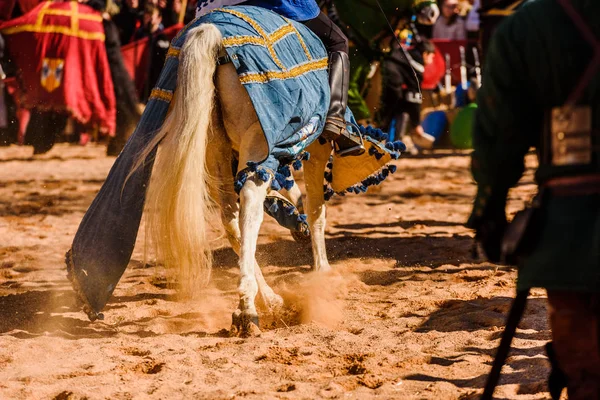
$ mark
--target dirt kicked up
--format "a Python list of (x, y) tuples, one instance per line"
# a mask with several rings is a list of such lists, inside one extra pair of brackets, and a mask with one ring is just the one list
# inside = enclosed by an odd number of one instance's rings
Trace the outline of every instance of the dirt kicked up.
[[(202, 291), (197, 302), (178, 302), (167, 272), (152, 262), (144, 263), (143, 230), (132, 261), (105, 312), (106, 320), (90, 323), (78, 306), (65, 274), (64, 255), (85, 212), (115, 159), (104, 157), (104, 148), (58, 146), (45, 156), (31, 158), (31, 148), (0, 148), (0, 399), (238, 399), (371, 399), (449, 399), (472, 398), (482, 390), (514, 291), (515, 270), (471, 259), (472, 233), (464, 228), (475, 190), (470, 175), (468, 153), (440, 153), (397, 161), (398, 172), (378, 189), (367, 194), (334, 199), (328, 211), (327, 248), (335, 273), (325, 277), (310, 274), (311, 250), (293, 241), (289, 233), (266, 216), (259, 240), (258, 259), (269, 283), (288, 300), (291, 318), (261, 319), (261, 337), (244, 339), (228, 337), (231, 314), (236, 305), (237, 257), (215, 230), (215, 266), (212, 286)], [(544, 291), (534, 291), (495, 396), (504, 399), (549, 399), (544, 387), (549, 366), (542, 347), (551, 336), (547, 326)], [(514, 214), (533, 193), (533, 161), (530, 157), (526, 177), (510, 195), (509, 210)]]

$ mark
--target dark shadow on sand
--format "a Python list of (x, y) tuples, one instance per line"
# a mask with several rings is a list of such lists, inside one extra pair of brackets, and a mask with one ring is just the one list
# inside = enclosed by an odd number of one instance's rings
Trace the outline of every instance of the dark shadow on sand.
[[(411, 237), (391, 236), (377, 238), (357, 236), (339, 237), (328, 237), (326, 241), (328, 256), (329, 260), (334, 263), (342, 260), (367, 258), (390, 259), (395, 260), (398, 267), (424, 266), (433, 267), (450, 264), (456, 265), (474, 262), (471, 255), (472, 243), (472, 237), (465, 235), (442, 236), (424, 235)], [(275, 265), (283, 267), (303, 267), (310, 268), (313, 262), (312, 253), (310, 247), (290, 240), (282, 240), (275, 243), (264, 244), (257, 246), (257, 257), (260, 265)], [(225, 268), (237, 266), (238, 258), (231, 248), (226, 247), (214, 251), (214, 259), (216, 268)]]
[[(470, 332), (500, 328), (491, 332), (490, 341), (500, 338), (507, 314), (512, 302), (512, 298), (504, 297), (494, 297), (487, 299), (477, 299), (468, 301), (458, 300), (449, 300), (443, 303), (438, 310), (428, 316), (427, 320), (417, 328), (416, 332), (426, 333), (431, 331), (446, 332)], [(506, 364), (510, 369), (504, 368), (499, 385), (518, 385), (517, 394), (531, 394), (547, 392), (546, 381), (549, 372), (549, 365), (543, 345), (525, 348), (518, 347), (514, 341)], [(541, 314), (546, 306), (546, 298), (530, 298), (525, 315), (519, 326), (516, 338), (528, 340), (550, 340), (549, 326), (534, 317)], [(443, 377), (421, 374), (408, 375), (403, 379), (424, 382), (448, 382), (462, 389), (471, 389), (479, 393), (464, 396), (460, 399), (478, 399), (485, 385), (488, 372), (474, 377), (462, 379), (447, 379)], [(450, 357), (432, 357), (429, 363), (446, 367), (463, 362), (468, 362), (468, 356), (485, 356), (487, 365), (490, 370), (497, 350), (498, 340), (495, 345), (488, 348), (468, 346), (460, 350), (461, 354)]]

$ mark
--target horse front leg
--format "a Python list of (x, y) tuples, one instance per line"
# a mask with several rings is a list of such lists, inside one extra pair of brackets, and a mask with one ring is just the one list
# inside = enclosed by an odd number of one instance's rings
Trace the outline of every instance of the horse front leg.
[(255, 304), (255, 300), (258, 292), (258, 284), (255, 257), (259, 232), (263, 219), (263, 205), (270, 182), (263, 182), (255, 176), (251, 176), (245, 183), (240, 193), (240, 228), (241, 232), (240, 255), (240, 277), (238, 289), (240, 299), (238, 308), (233, 315), (233, 330), (237, 329), (241, 336), (253, 335), (259, 333), (258, 316)]
[(331, 270), (327, 257), (325, 242), (326, 210), (323, 187), (324, 183), (324, 174), (325, 168), (332, 150), (331, 144), (328, 142), (322, 145), (317, 141), (310, 146), (307, 150), (311, 156), (309, 160), (304, 162), (304, 176), (306, 188), (306, 202), (305, 209), (311, 232), (312, 248), (314, 260), (313, 270), (323, 272)]

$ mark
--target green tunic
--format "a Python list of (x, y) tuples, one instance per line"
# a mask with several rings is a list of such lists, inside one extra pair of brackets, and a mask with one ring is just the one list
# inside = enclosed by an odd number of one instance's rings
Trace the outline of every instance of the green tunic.
[[(564, 103), (592, 59), (593, 50), (556, 0), (537, 0), (530, 2), (500, 25), (492, 40), (484, 68), (483, 86), (478, 95), (478, 107), (474, 129), (473, 175), (478, 183), (478, 192), (470, 222), (471, 226), (478, 226), (476, 221), (504, 210), (508, 189), (516, 184), (524, 172), (524, 157), (531, 146), (539, 147), (545, 111)], [(532, 251), (519, 266), (518, 288), (541, 287), (558, 290), (600, 291), (600, 195), (573, 197), (548, 197), (543, 210), (543, 231)], [(600, 39), (600, 0), (570, 0), (598, 39)], [(598, 73), (580, 101), (593, 106), (594, 129), (600, 128), (600, 82)], [(538, 169), (536, 176), (539, 182), (560, 172), (553, 166), (543, 166)]]

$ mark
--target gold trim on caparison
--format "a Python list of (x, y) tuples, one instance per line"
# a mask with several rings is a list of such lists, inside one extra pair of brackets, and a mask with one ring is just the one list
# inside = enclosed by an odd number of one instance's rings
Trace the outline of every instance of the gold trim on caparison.
[(247, 23), (252, 26), (255, 31), (261, 36), (275, 64), (283, 70), (287, 70), (284, 66), (279, 59), (267, 34), (259, 24), (247, 15), (235, 10), (229, 9), (225, 9), (221, 8), (216, 10), (215, 10), (233, 15), (243, 20)]
[(173, 92), (171, 91), (166, 90), (158, 88), (156, 88), (151, 91), (151, 94), (149, 98), (151, 100), (158, 100), (166, 102), (171, 102), (171, 101), (173, 97)]
[(295, 78), (310, 72), (326, 69), (328, 68), (328, 58), (322, 58), (322, 59), (305, 63), (292, 68), (287, 71), (267, 71), (254, 73), (243, 74), (239, 76), (241, 84), (262, 83), (266, 83), (275, 80), (282, 80)]

